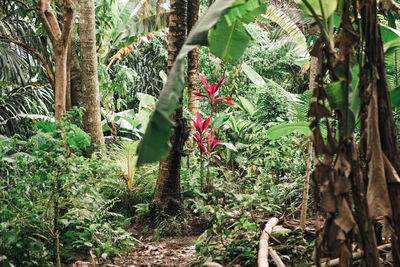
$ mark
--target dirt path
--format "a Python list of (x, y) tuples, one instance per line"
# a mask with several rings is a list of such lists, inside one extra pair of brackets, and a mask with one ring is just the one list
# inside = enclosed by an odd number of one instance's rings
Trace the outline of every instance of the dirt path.
[(159, 241), (144, 243), (133, 249), (129, 254), (125, 255), (121, 258), (114, 258), (114, 264), (106, 264), (110, 267), (118, 267), (122, 266), (127, 267), (176, 267), (187, 266), (193, 260), (193, 256), (195, 253), (195, 242), (198, 236), (184, 236), (180, 237), (166, 237)]

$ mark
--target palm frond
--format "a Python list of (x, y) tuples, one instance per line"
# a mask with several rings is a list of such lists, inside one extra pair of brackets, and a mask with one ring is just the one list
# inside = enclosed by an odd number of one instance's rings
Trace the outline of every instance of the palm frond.
[(22, 118), (26, 117), (26, 114), (32, 114), (32, 113), (44, 115), (48, 115), (51, 110), (53, 101), (52, 88), (48, 85), (37, 86), (33, 85), (28, 85), (26, 86), (0, 86), (0, 134), (10, 135), (17, 132), (18, 130), (17, 126), (19, 121)]
[[(275, 33), (280, 33), (279, 35), (273, 34), (271, 40), (276, 42), (281, 45), (289, 43), (293, 43), (291, 50), (301, 58), (306, 57), (309, 55), (305, 36), (298, 26), (298, 23), (280, 9), (272, 5), (269, 5), (266, 14), (260, 16), (259, 22), (264, 23), (272, 22), (276, 24), (280, 27), (280, 31), (275, 31)], [(286, 33), (282, 36), (282, 32)]]
[(389, 52), (385, 53), (384, 57), (385, 65), (386, 70), (389, 89), (392, 90), (400, 85), (400, 49), (396, 48), (398, 49), (393, 49)]

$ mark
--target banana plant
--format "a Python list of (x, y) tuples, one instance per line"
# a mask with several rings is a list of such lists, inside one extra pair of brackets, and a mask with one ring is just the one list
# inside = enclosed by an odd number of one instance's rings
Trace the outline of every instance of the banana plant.
[(172, 124), (170, 118), (177, 106), (185, 85), (184, 79), (185, 55), (198, 45), (208, 46), (215, 55), (225, 60), (234, 61), (238, 59), (244, 52), (251, 38), (244, 25), (255, 20), (258, 15), (265, 12), (267, 5), (266, 1), (252, 0), (243, 1), (225, 0), (216, 0), (210, 7), (202, 18), (198, 22), (191, 31), (185, 43), (177, 56), (175, 63), (168, 76), (167, 82), (160, 95), (156, 108), (151, 117), (145, 133), (138, 148), (138, 165), (157, 161), (163, 158), (166, 154), (169, 148), (168, 141), (171, 131)]
[(112, 51), (127, 47), (129, 45), (138, 39), (139, 36), (158, 31), (167, 27), (169, 13), (168, 6), (161, 0), (129, 0), (124, 2), (111, 2), (103, 1), (96, 6), (97, 19), (101, 26), (97, 37), (100, 41), (100, 45), (98, 49), (100, 62), (104, 64), (109, 60)]

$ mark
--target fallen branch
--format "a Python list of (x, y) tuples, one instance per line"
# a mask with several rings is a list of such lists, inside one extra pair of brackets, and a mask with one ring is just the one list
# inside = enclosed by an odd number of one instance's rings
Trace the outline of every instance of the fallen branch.
[(277, 267), (285, 267), (285, 266), (281, 259), (277, 253), (276, 251), (271, 248), (269, 248), (269, 252), (271, 255), (271, 257), (274, 261)]
[[(321, 262), (321, 267), (327, 267), (338, 266), (340, 261), (339, 257), (335, 259), (329, 260), (330, 261)], [(361, 258), (363, 255), (363, 251), (357, 251), (352, 254), (353, 261), (354, 260)], [(391, 248), (391, 244), (385, 244), (377, 247), (379, 251), (385, 250), (389, 248)], [(316, 265), (312, 265), (311, 267), (316, 267)]]
[(258, 260), (258, 266), (261, 267), (267, 267), (269, 266), (268, 259), (268, 243), (269, 237), (272, 232), (272, 230), (277, 224), (279, 220), (275, 217), (274, 217), (269, 220), (264, 229), (262, 232), (259, 243)]

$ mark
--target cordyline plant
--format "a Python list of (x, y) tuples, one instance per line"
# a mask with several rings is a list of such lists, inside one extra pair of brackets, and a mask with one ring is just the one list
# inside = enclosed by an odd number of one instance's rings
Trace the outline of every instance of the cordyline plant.
[[(201, 75), (200, 77), (205, 87), (205, 94), (194, 92), (193, 94), (201, 99), (207, 100), (210, 110), (211, 116), (204, 120), (201, 119), (199, 112), (197, 112), (196, 120), (192, 120), (193, 126), (195, 129), (194, 138), (198, 145), (200, 152), (200, 182), (202, 190), (204, 189), (204, 175), (202, 170), (203, 168), (203, 154), (207, 155), (210, 163), (213, 155), (213, 151), (217, 144), (221, 142), (220, 140), (214, 139), (212, 117), (213, 117), (213, 113), (216, 108), (217, 104), (221, 103), (228, 105), (233, 106), (232, 100), (235, 98), (231, 97), (218, 97), (220, 87), (225, 81), (225, 74), (220, 81), (215, 85), (209, 85), (205, 79)], [(208, 193), (211, 186), (210, 179), (210, 164), (208, 165), (207, 172), (206, 189)], [(209, 124), (212, 127), (208, 128)]]

